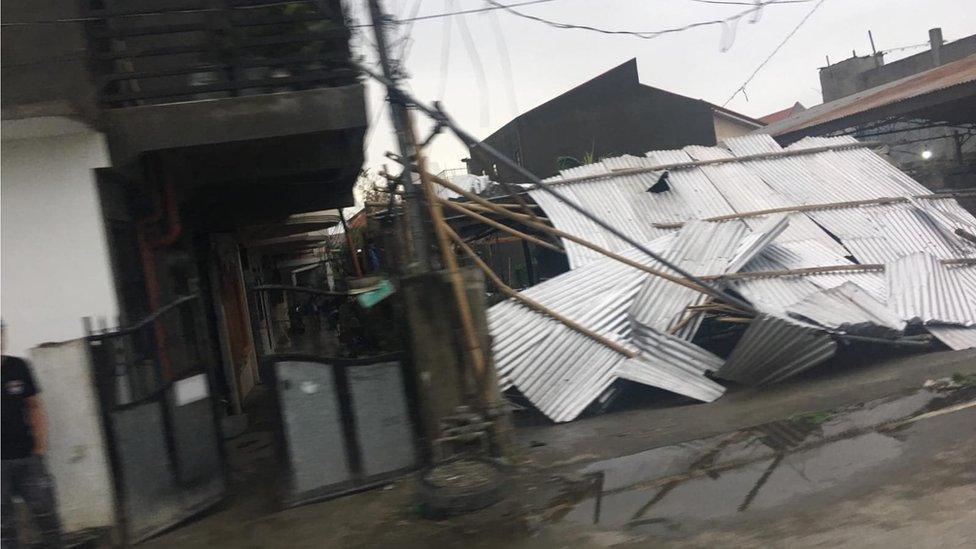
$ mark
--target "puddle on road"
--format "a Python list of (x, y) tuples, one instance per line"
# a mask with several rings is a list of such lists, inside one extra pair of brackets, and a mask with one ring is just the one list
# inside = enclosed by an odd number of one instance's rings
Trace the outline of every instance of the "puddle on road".
[(594, 463), (579, 470), (579, 474), (593, 479), (591, 489), (577, 492), (576, 503), (555, 520), (627, 530), (636, 534), (683, 535), (697, 524), (783, 506), (796, 498), (810, 496), (856, 481), (859, 476), (898, 457), (905, 449), (906, 435), (877, 427), (974, 398), (976, 388), (957, 389), (949, 392), (927, 387), (909, 395), (883, 399), (829, 413), (813, 413), (753, 428)]

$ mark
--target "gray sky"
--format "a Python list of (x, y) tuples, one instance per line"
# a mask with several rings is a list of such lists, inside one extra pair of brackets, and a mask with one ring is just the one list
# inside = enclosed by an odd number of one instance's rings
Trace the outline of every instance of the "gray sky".
[[(730, 50), (721, 52), (722, 27), (715, 25), (646, 40), (628, 36), (610, 36), (582, 30), (556, 29), (500, 11), (463, 16), (484, 71), (487, 86), (481, 86), (456, 17), (452, 18), (449, 65), (442, 81), (441, 61), (447, 18), (418, 21), (412, 27), (406, 65), (410, 90), (427, 103), (438, 98), (443, 80), (445, 106), (459, 124), (481, 139), (513, 117), (631, 58), (637, 58), (641, 83), (721, 105), (817, 2), (810, 2), (767, 6), (756, 24), (740, 19)], [(973, 0), (827, 0), (747, 87), (748, 100), (740, 94), (727, 107), (755, 118), (800, 102), (809, 107), (821, 102), (817, 67), (824, 66), (826, 54), (833, 63), (850, 56), (853, 48), (860, 56), (870, 52), (867, 30), (872, 30), (877, 48), (883, 50), (925, 42), (929, 28), (942, 27), (946, 41), (976, 33), (976, 11)], [(707, 4), (689, 0), (558, 0), (517, 8), (522, 12), (557, 21), (613, 29), (652, 31), (736, 15), (748, 6)], [(380, 119), (368, 136), (367, 166), (383, 165), (385, 151), (395, 149), (387, 111), (377, 117), (374, 110), (383, 104), (377, 86), (370, 85), (368, 104), (370, 120)], [(427, 151), (438, 169), (461, 167), (468, 150), (447, 134), (442, 134)], [(483, 0), (420, 0), (419, 15), (483, 7)], [(383, 0), (386, 11), (405, 19), (418, 0)], [(353, 42), (357, 52), (373, 57), (361, 39), (372, 41), (372, 30), (368, 28)], [(347, 0), (357, 21), (364, 22), (360, 0)], [(894, 59), (922, 51), (915, 49), (891, 54), (885, 59)], [(504, 63), (506, 48), (510, 59), (510, 70)], [(393, 39), (402, 45), (400, 34)], [(520, 0), (499, 0), (511, 4)]]

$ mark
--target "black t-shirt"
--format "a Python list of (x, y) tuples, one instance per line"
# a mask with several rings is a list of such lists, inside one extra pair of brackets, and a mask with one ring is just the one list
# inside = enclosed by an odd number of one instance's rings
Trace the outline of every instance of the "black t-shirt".
[(2, 376), (2, 428), (0, 434), (2, 441), (2, 460), (26, 458), (30, 456), (34, 447), (34, 441), (32, 431), (26, 420), (25, 399), (39, 393), (27, 362), (20, 358), (8, 356), (2, 356), (2, 365), (0, 369)]

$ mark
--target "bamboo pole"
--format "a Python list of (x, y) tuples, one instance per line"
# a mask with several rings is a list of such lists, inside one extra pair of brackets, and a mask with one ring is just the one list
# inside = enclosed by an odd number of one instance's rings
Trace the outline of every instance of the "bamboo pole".
[(637, 356), (636, 352), (605, 337), (545, 306), (521, 294), (504, 283), (493, 271), (449, 226), (446, 231), (448, 235), (461, 250), (472, 259), (475, 263), (501, 292), (518, 301), (527, 307), (556, 320), (568, 327), (629, 358), (633, 358)]
[(670, 163), (646, 167), (626, 168), (614, 170), (609, 173), (602, 173), (550, 181), (544, 184), (551, 186), (581, 182), (619, 176), (658, 172), (668, 170), (691, 169), (705, 166), (789, 157), (802, 156), (824, 152), (863, 148), (872, 148), (882, 146), (884, 143), (872, 142), (858, 142), (799, 149), (789, 149), (739, 156), (732, 156), (714, 159), (682, 162)]
[(457, 203), (442, 199), (439, 199), (442, 205), (447, 206), (461, 213), (497, 229), (508, 233), (514, 236), (558, 252), (565, 253), (563, 249), (557, 246), (536, 237), (527, 234), (478, 214)]
[[(870, 205), (883, 205), (909, 202), (910, 198), (917, 199), (939, 199), (976, 194), (976, 190), (960, 191), (959, 192), (919, 195), (908, 197), (885, 197), (866, 200), (804, 205), (789, 206), (762, 210), (758, 210), (705, 218), (703, 221), (723, 221), (756, 217), (778, 213), (816, 211), (847, 208)], [(677, 229), (682, 227), (686, 222), (665, 222), (663, 223), (653, 223), (654, 228), (671, 229)]]
[[(727, 302), (724, 294), (713, 289), (700, 286), (684, 278), (669, 274), (647, 266), (560, 230), (550, 226), (516, 219), (525, 225), (534, 229), (552, 234), (574, 242), (627, 265), (652, 275), (660, 277), (687, 288), (709, 295), (722, 302)], [(501, 215), (514, 219), (507, 210), (500, 208), (495, 209), (493, 204), (481, 197), (465, 190), (449, 182), (435, 176), (431, 176), (431, 180), (476, 202), (491, 209)]]
[[(484, 212), (493, 212), (495, 211), (479, 204), (471, 203), (459, 203), (464, 207), (473, 210)], [(530, 220), (533, 219), (524, 214), (514, 212), (510, 212), (511, 216), (516, 217), (522, 220)], [(440, 198), (444, 202), (454, 204), (457, 202), (452, 202), (446, 199)], [(546, 218), (538, 217), (536, 219), (548, 220)]]
[[(849, 264), (840, 265), (781, 270), (744, 272), (702, 276), (702, 280), (729, 280), (791, 276), (825, 274), (837, 272), (876, 272), (885, 270), (885, 264)], [(941, 264), (947, 266), (976, 265), (976, 258), (951, 258), (939, 260)]]
[(691, 310), (690, 308), (685, 311), (685, 316), (676, 324), (672, 328), (668, 330), (668, 335), (673, 335), (682, 329), (695, 319), (702, 311), (698, 310)]

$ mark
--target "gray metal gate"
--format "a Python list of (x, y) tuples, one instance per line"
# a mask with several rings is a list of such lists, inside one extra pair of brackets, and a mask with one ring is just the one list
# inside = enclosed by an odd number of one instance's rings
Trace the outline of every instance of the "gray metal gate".
[(297, 354), (264, 356), (262, 367), (265, 379), (273, 384), (277, 403), (280, 446), (290, 479), (286, 503), (294, 505), (376, 485), (396, 475), (414, 468), (418, 462), (415, 422), (401, 355), (399, 353), (356, 359), (328, 358)]
[(170, 357), (178, 365), (168, 377), (160, 366), (160, 355), (151, 332), (155, 322), (165, 315), (179, 311), (192, 318), (200, 313), (192, 309), (199, 304), (195, 295), (175, 301), (131, 327), (91, 334), (86, 338), (90, 349), (115, 485), (117, 513), (126, 543), (135, 543), (166, 529), (218, 502), (225, 493), (223, 460), (213, 386), (213, 368), (205, 341), (185, 339), (206, 338), (198, 331), (188, 338), (175, 338)]

